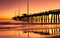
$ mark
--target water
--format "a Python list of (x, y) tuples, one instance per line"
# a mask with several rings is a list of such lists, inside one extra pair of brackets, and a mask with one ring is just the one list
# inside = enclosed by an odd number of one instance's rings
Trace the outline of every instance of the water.
[[(56, 35), (59, 35), (60, 28), (59, 29), (60, 25), (58, 24), (57, 25), (51, 25), (51, 24), (48, 26), (48, 25), (32, 25), (32, 24), (31, 25), (30, 24), (29, 25), (27, 24), (27, 25), (19, 24), (19, 25), (14, 25), (14, 24), (12, 24), (10, 25), (10, 24), (7, 25), (7, 24), (6, 25), (3, 25), (3, 24), (2, 25), (0, 24), (0, 38), (47, 38), (47, 37), (51, 37)], [(51, 35), (43, 35), (43, 34), (37, 34), (37, 33), (33, 33), (32, 31), (38, 31), (39, 32), (39, 31), (44, 31), (45, 32), (47, 28), (51, 34)], [(8, 21), (6, 20), (4, 21), (4, 20), (2, 20), (0, 22), (10, 22), (10, 23), (22, 23), (21, 21), (12, 21), (12, 20), (8, 20)], [(54, 32), (54, 29), (56, 29), (55, 32), (56, 34), (55, 34), (51, 31), (53, 29)], [(38, 28), (39, 30), (37, 30)], [(25, 32), (27, 32), (26, 34)], [(57, 31), (58, 33), (56, 33)], [(58, 28), (57, 27), (58, 27)], [(56, 28), (57, 28), (57, 29)], [(29, 31), (29, 32), (28, 31)], [(53, 33), (53, 34), (52, 33)]]

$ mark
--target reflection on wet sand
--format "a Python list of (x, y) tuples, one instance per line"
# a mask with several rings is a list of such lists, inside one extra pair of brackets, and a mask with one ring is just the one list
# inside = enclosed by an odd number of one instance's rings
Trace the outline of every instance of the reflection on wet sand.
[[(60, 25), (48, 25), (50, 26), (46, 25), (0, 25), (0, 38), (28, 38), (28, 32), (29, 34), (29, 38), (50, 38), (54, 36), (54, 37), (55, 38), (55, 36), (59, 36), (60, 34), (60, 27), (59, 29)], [(5, 29), (5, 30), (4, 31), (4, 29)]]
[[(8, 30), (10, 31), (7, 30), (5, 31), (0, 31), (0, 38), (28, 38), (28, 33), (24, 33), (23, 30)], [(29, 38), (46, 38), (51, 38), (52, 35), (51, 34), (50, 37), (49, 36), (49, 35), (42, 35), (38, 33), (38, 34), (31, 32), (29, 34)], [(55, 38), (58, 37), (58, 36), (55, 37), (54, 35)], [(60, 36), (59, 36), (59, 37), (60, 37)]]
[[(0, 31), (0, 38), (20, 38), (18, 37), (23, 38), (28, 38), (28, 34), (27, 36), (28, 33), (23, 33), (22, 31), (18, 31), (14, 30), (16, 31)], [(38, 38), (41, 36), (36, 34), (30, 33), (29, 36), (30, 34), (30, 38)], [(20, 33), (20, 34), (19, 35), (19, 33)], [(37, 37), (35, 37), (35, 36), (36, 36)]]

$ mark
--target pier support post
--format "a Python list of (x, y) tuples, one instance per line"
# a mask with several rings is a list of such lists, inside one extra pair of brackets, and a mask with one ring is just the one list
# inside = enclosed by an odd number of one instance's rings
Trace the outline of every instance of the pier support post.
[(47, 22), (47, 14), (46, 16), (46, 24)]
[(59, 22), (59, 13), (58, 15), (58, 24)]
[(49, 22), (49, 14), (48, 16), (48, 24)]
[(57, 13), (56, 15), (56, 24), (57, 22)]
[(55, 13), (54, 15), (54, 24), (55, 22)]
[(41, 24), (43, 21), (43, 16), (41, 16)]
[(44, 24), (45, 22), (45, 14), (44, 16)]
[(53, 20), (52, 17), (53, 19), (53, 13), (51, 16), (51, 24)]

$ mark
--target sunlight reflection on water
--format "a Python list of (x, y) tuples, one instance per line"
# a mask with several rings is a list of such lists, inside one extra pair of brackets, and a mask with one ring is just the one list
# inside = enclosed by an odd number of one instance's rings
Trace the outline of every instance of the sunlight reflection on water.
[[(10, 30), (9, 30), (8, 29), (6, 30), (6, 29), (5, 30), (4, 29), (0, 29), (0, 38), (28, 38), (28, 33), (24, 33), (25, 30), (17, 30), (17, 29), (28, 29), (31, 28), (32, 29), (33, 28), (33, 29), (45, 27), (44, 28), (48, 28), (47, 24), (46, 26), (43, 26), (41, 27), (40, 25), (35, 25), (35, 26), (32, 26), (32, 25), (26, 25), (26, 26), (25, 25), (0, 25), (0, 27), (13, 27), (13, 29), (12, 28), (10, 28)], [(47, 37), (47, 35), (44, 36), (45, 35), (35, 34), (35, 33), (32, 33), (33, 32), (29, 33), (29, 38), (44, 38)], [(14, 27), (16, 27), (14, 28)], [(49, 26), (50, 27), (50, 26)], [(58, 26), (59, 27), (59, 26)], [(17, 27), (17, 28), (16, 28)]]
[[(28, 38), (28, 33), (23, 33), (23, 31), (13, 30), (15, 31), (0, 31), (0, 38), (20, 38), (18, 37), (23, 38)], [(40, 38), (40, 35), (31, 33), (29, 34), (29, 38)]]
[[(0, 38), (28, 38), (28, 33), (24, 33), (24, 31), (26, 31), (25, 29), (31, 29), (32, 31), (34, 28), (36, 31), (37, 29), (44, 29), (47, 28), (48, 29), (48, 28), (56, 28), (56, 27), (59, 27), (60, 28), (60, 25), (51, 25), (51, 24), (48, 26), (48, 25), (0, 25)], [(45, 37), (48, 37), (48, 35), (40, 35), (40, 34), (36, 34), (31, 32), (29, 33), (29, 38), (45, 38)], [(12, 21), (7, 21), (7, 22), (10, 22), (10, 23), (21, 23), (17, 21), (17, 22), (14, 21), (12, 22)], [(18, 30), (18, 29), (24, 29), (24, 30)], [(5, 23), (6, 21), (4, 21)], [(28, 30), (27, 30), (28, 31)]]

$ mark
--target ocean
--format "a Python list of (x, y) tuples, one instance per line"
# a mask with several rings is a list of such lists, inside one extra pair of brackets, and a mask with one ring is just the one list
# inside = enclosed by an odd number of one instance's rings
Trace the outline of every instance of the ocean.
[[(32, 25), (32, 24), (21, 24), (21, 23), (24, 23), (20, 21), (14, 21), (14, 20), (2, 20), (0, 21), (0, 38), (60, 38), (59, 33), (60, 33), (60, 24), (50, 24), (48, 25), (47, 23), (46, 25)], [(52, 35), (49, 35), (49, 34), (41, 34), (41, 33), (36, 33), (36, 30), (37, 32), (42, 32), (43, 31), (43, 32), (48, 32), (49, 31), (50, 34)], [(55, 33), (53, 33), (54, 29), (55, 29)], [(53, 36), (58, 36), (58, 37), (53, 37)], [(12, 23), (11, 25), (10, 23)], [(17, 24), (20, 23), (20, 24)], [(5, 23), (7, 23), (5, 24)], [(9, 23), (9, 24), (8, 23)], [(57, 28), (57, 29), (56, 29)], [(52, 31), (53, 30), (53, 31)], [(55, 34), (56, 33), (56, 34)]]

